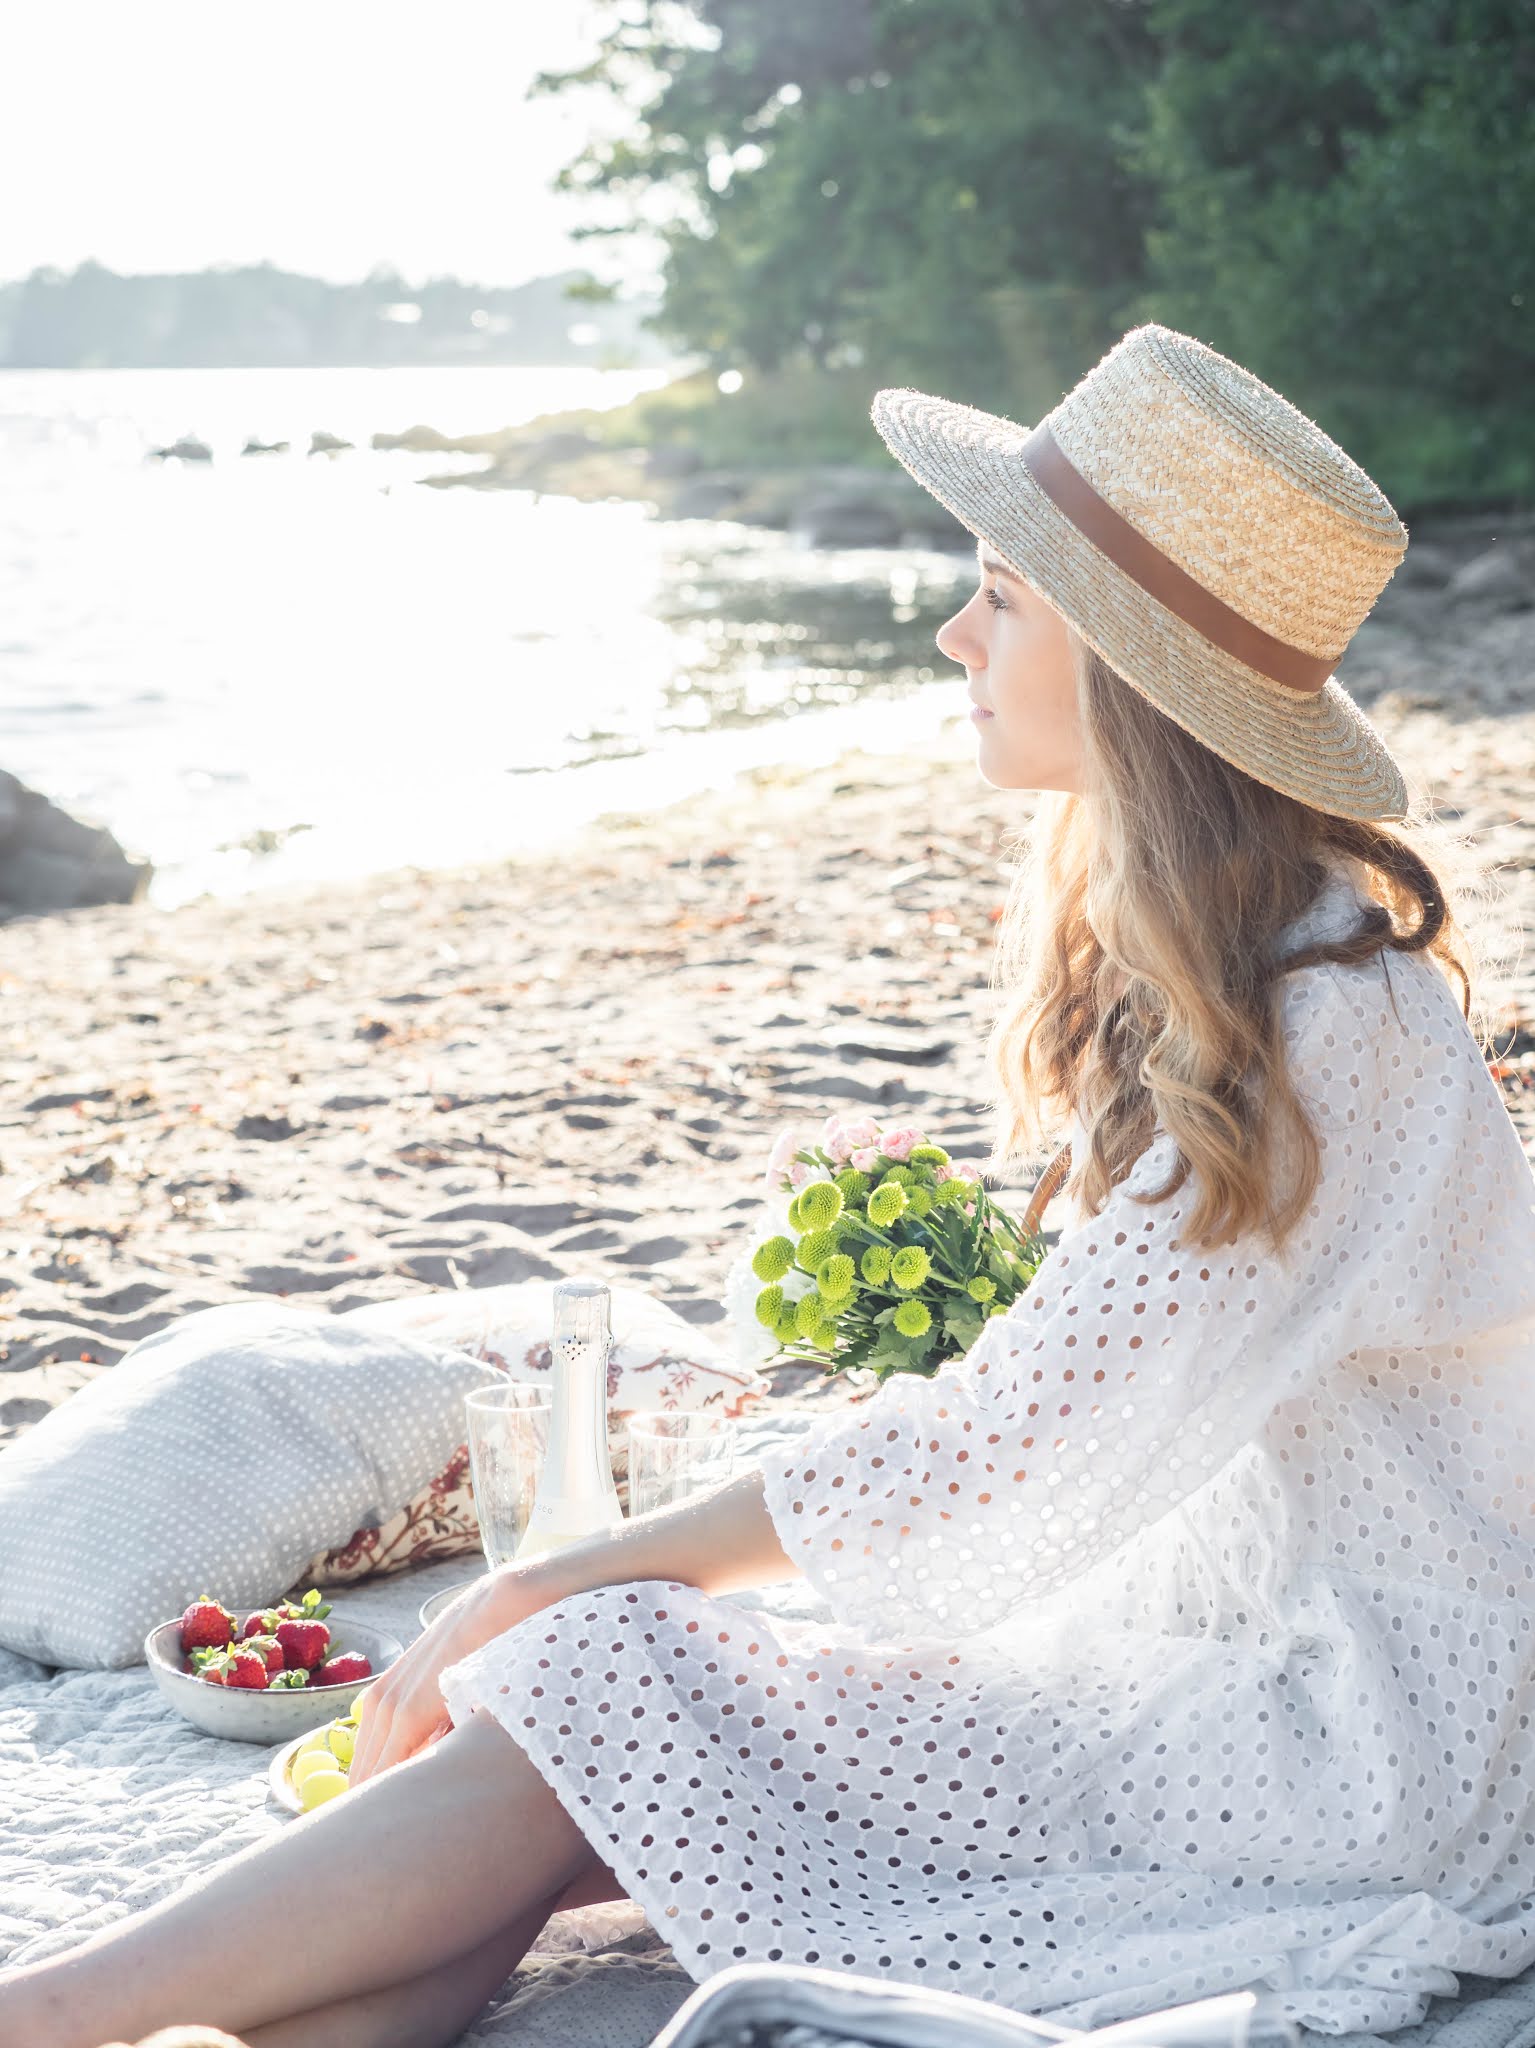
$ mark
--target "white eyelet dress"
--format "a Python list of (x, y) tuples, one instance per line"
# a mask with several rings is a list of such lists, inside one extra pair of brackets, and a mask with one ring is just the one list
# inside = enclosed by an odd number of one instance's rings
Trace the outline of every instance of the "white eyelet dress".
[[(551, 1605), (445, 1671), (442, 1690), (455, 1722), (483, 1705), (516, 1740), (697, 1982), (738, 1961), (804, 1963), (953, 1990), (1084, 2029), (1245, 1986), (1297, 2024), (1330, 2034), (1413, 2024), (1466, 1973), (1511, 1978), (1535, 1958), (1535, 1184), (1508, 1113), (1447, 980), (1429, 961), (1404, 955), (1355, 967), (1299, 968), (1283, 980), (1290, 1071), (1319, 1124), (1323, 1177), (1283, 1259), (1254, 1238), (1201, 1252), (1177, 1242), (1194, 1181), (1161, 1206), (1134, 1199), (1162, 1184), (1177, 1155), (1163, 1132), (1096, 1217), (1072, 1216), (1028, 1291), (932, 1380), (902, 1374), (763, 1460), (767, 1505), (787, 1554), (826, 1600), (829, 1621), (776, 1620), (670, 1580), (612, 1585)], [(1341, 870), (1306, 919), (1355, 911), (1358, 892)]]

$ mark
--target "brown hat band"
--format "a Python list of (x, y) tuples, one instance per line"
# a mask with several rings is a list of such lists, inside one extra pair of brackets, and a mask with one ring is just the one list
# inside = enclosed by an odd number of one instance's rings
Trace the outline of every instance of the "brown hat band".
[(1020, 451), (1024, 463), (1044, 491), (1078, 530), (1147, 593), (1218, 647), (1247, 666), (1297, 691), (1319, 693), (1334, 671), (1337, 659), (1319, 658), (1274, 637), (1217, 598), (1145, 536), (1093, 487), (1071, 462), (1045, 423), (1035, 427)]

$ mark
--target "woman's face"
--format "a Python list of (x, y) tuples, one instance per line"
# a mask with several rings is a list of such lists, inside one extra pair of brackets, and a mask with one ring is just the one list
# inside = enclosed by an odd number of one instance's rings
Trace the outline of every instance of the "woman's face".
[(1069, 629), (1064, 620), (1030, 586), (1004, 567), (982, 541), (978, 546), (979, 587), (968, 603), (937, 631), (937, 645), (946, 656), (965, 666), (979, 742), (978, 767), (983, 780), (994, 787), (1080, 792), (1080, 753), (1076, 684)]

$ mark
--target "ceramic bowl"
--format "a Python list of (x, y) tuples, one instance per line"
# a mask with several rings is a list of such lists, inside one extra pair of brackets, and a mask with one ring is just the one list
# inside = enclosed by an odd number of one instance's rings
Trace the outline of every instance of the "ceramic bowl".
[(325, 1619), (334, 1639), (347, 1652), (365, 1654), (373, 1668), (370, 1677), (345, 1684), (269, 1690), (248, 1690), (214, 1685), (183, 1671), (179, 1640), (180, 1618), (159, 1625), (145, 1637), (145, 1660), (160, 1691), (181, 1714), (204, 1732), (226, 1739), (271, 1746), (305, 1734), (348, 1712), (359, 1694), (403, 1654), (403, 1645), (392, 1635), (334, 1612)]

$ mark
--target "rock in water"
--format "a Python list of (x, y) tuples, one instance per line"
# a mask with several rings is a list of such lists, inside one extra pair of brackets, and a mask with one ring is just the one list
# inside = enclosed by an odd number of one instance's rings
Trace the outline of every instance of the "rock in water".
[(142, 900), (154, 870), (150, 861), (131, 859), (108, 829), (76, 819), (5, 771), (0, 771), (0, 919), (110, 903), (130, 903)]

